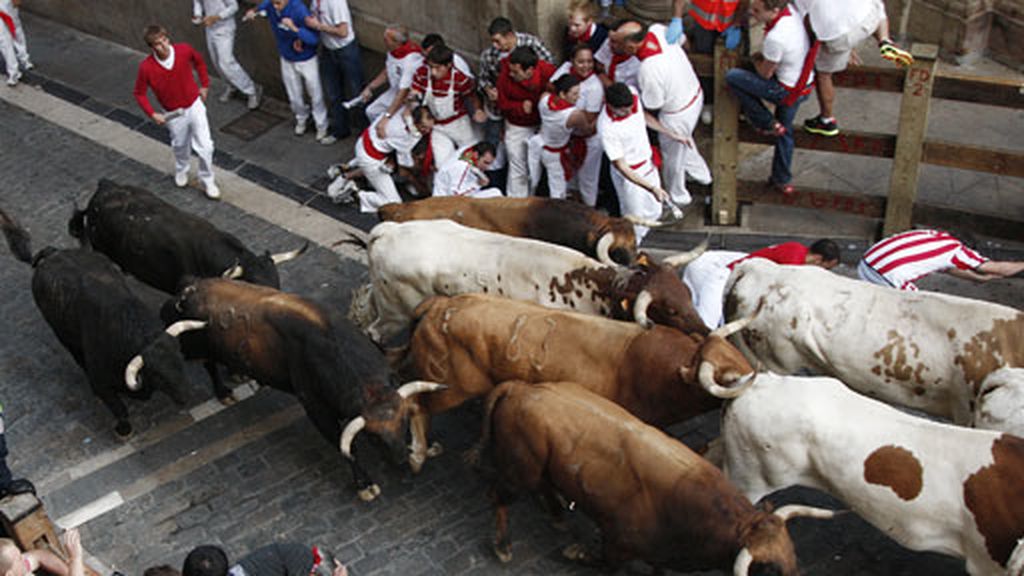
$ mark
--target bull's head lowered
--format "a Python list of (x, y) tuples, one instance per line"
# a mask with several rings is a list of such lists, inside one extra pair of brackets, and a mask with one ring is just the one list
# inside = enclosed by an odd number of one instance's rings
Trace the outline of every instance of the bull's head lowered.
[(740, 529), (739, 539), (743, 546), (736, 558), (733, 569), (734, 576), (762, 575), (797, 576), (799, 572), (794, 548), (785, 524), (788, 519), (802, 516), (823, 519), (831, 519), (836, 511), (800, 505), (789, 505), (780, 508), (774, 512), (758, 510)]
[(243, 281), (254, 284), (280, 289), (280, 280), (277, 265), (293, 259), (305, 252), (309, 245), (307, 241), (299, 248), (291, 251), (275, 254), (265, 251), (263, 255), (259, 256), (247, 250), (241, 252), (237, 263), (223, 272), (222, 277)]
[[(340, 451), (351, 462), (355, 461), (352, 451), (352, 444), (357, 434), (364, 429), (374, 434), (385, 445), (395, 463), (406, 459), (411, 449), (406, 443), (406, 436), (410, 415), (417, 405), (412, 401), (416, 394), (445, 389), (446, 385), (424, 381), (414, 381), (405, 384), (393, 391), (389, 389), (369, 392), (364, 400), (362, 415), (355, 418), (346, 425), (339, 440)], [(379, 485), (370, 484), (365, 487), (359, 486), (359, 497), (365, 501), (373, 500), (380, 492)]]
[(691, 251), (664, 259), (660, 264), (652, 261), (645, 253), (641, 253), (634, 268), (630, 268), (628, 277), (625, 282), (623, 305), (628, 308), (630, 300), (629, 296), (635, 294), (630, 311), (634, 321), (643, 326), (649, 327), (653, 324), (659, 324), (675, 328), (687, 334), (707, 335), (709, 330), (695, 310), (691, 293), (679, 277), (678, 269), (702, 254), (707, 248), (706, 240)]

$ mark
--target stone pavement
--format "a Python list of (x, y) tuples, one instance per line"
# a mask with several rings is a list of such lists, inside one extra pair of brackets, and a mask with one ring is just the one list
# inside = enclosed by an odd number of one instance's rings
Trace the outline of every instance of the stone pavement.
[[(30, 298), (31, 270), (2, 249), (0, 255), (1, 310), (9, 330), (0, 332), (0, 366), (13, 470), (36, 481), (51, 517), (66, 526), (80, 524), (93, 564), (133, 575), (156, 563), (179, 565), (191, 546), (220, 542), (233, 559), (268, 541), (289, 539), (321, 544), (336, 551), (357, 576), (392, 574), (591, 574), (560, 559), (559, 551), (572, 537), (553, 530), (531, 498), (525, 498), (512, 509), (513, 564), (501, 566), (487, 545), (493, 526), (486, 479), (463, 464), (459, 455), (477, 436), (478, 406), (471, 405), (435, 419), (434, 435), (449, 449), (416, 477), (381, 460), (368, 448), (369, 470), (384, 490), (378, 502), (363, 504), (351, 490), (349, 472), (334, 447), (322, 440), (290, 396), (262, 388), (226, 410), (213, 402), (205, 372), (193, 365), (186, 405), (180, 408), (159, 394), (147, 402), (128, 401), (136, 436), (124, 443), (112, 434), (113, 418), (88, 389), (84, 376), (44, 323)], [(100, 176), (143, 186), (234, 234), (256, 250), (285, 251), (310, 238), (317, 245), (303, 257), (282, 267), (282, 287), (345, 310), (351, 289), (366, 279), (361, 254), (331, 244), (373, 220), (342, 213), (307, 186), (317, 177), (312, 164), (333, 162), (345, 146), (321, 147), (308, 138), (297, 143), (287, 123), (254, 142), (236, 142), (217, 132), (224, 202), (208, 202), (197, 189), (175, 189), (169, 175), (171, 158), (163, 135), (140, 122), (129, 92), (139, 54), (27, 16), (31, 49), (39, 69), (31, 84), (10, 90), (0, 86), (0, 168), (6, 176), (0, 203), (33, 232), (34, 248), (74, 246), (65, 229), (75, 200), (92, 191)], [(797, 520), (791, 526), (804, 574), (963, 574), (963, 563), (936, 555), (907, 552), (851, 514), (829, 522)], [(936, 279), (929, 286), (1021, 307), (1021, 279), (980, 287), (951, 279)], [(717, 415), (711, 414), (676, 427), (672, 432), (694, 446), (716, 435)], [(840, 506), (820, 493), (791, 489), (770, 498), (778, 504), (797, 501)], [(222, 107), (212, 102), (211, 116), (218, 127), (243, 110), (241, 101)], [(576, 515), (571, 532), (593, 542), (592, 525)], [(156, 305), (163, 296), (137, 284), (138, 293)]]

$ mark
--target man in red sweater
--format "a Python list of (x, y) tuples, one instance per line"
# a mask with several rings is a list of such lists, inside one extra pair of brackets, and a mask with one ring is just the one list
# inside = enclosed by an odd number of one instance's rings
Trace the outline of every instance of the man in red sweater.
[[(141, 109), (159, 125), (166, 125), (170, 131), (171, 145), (175, 159), (175, 184), (179, 187), (186, 187), (189, 179), (189, 146), (194, 149), (199, 158), (198, 176), (205, 188), (206, 195), (212, 199), (220, 198), (220, 191), (214, 181), (212, 158), (214, 150), (204, 103), (208, 94), (209, 80), (206, 65), (201, 55), (186, 43), (171, 44), (165, 29), (157, 25), (151, 25), (145, 29), (144, 38), (153, 52), (140, 63), (134, 90), (134, 95)], [(149, 101), (147, 92), (151, 88), (164, 112), (156, 112)], [(200, 85), (197, 85), (193, 72), (193, 66), (198, 74)]]
[(549, 62), (539, 59), (535, 51), (527, 46), (519, 46), (513, 50), (508, 57), (501, 61), (499, 74), (496, 85), (498, 93), (497, 105), (505, 120), (504, 142), (509, 165), (506, 194), (511, 197), (526, 197), (529, 193), (529, 182), (527, 166), (529, 138), (536, 133), (540, 125), (540, 118), (537, 106), (540, 97), (548, 87), (550, 79), (556, 68)]

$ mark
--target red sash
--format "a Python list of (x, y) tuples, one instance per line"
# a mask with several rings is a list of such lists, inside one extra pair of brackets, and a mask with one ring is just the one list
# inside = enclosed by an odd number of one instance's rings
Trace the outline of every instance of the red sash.
[(379, 161), (383, 161), (387, 157), (387, 153), (380, 151), (374, 145), (370, 133), (370, 126), (364, 130), (361, 136), (365, 152), (372, 158)]
[(411, 53), (422, 53), (422, 48), (418, 45), (410, 41), (408, 41), (389, 52), (390, 54), (397, 59), (401, 59)]
[(16, 29), (15, 24), (12, 17), (5, 12), (0, 11), (0, 20), (2, 20), (9, 30), (13, 40), (16, 36)]
[(807, 54), (799, 77), (797, 83), (793, 88), (779, 82), (788, 92), (786, 97), (779, 103), (784, 106), (790, 106), (796, 102), (800, 97), (810, 94), (814, 84), (812, 83), (808, 84), (809, 77), (814, 67), (815, 60), (821, 43), (819, 40), (815, 40), (812, 45)]
[(567, 144), (561, 147), (555, 148), (546, 145), (542, 147), (547, 151), (558, 153), (566, 182), (570, 181), (575, 174), (583, 164), (587, 151), (586, 138), (578, 136), (572, 136)]

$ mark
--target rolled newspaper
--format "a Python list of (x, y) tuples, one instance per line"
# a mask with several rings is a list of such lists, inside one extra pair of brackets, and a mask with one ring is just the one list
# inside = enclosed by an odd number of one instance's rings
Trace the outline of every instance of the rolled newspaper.
[(184, 110), (180, 108), (174, 110), (168, 111), (163, 114), (165, 121), (169, 121), (173, 119), (177, 118), (183, 115)]
[(346, 110), (351, 109), (362, 104), (364, 102), (361, 94), (353, 98), (342, 103), (343, 106)]

